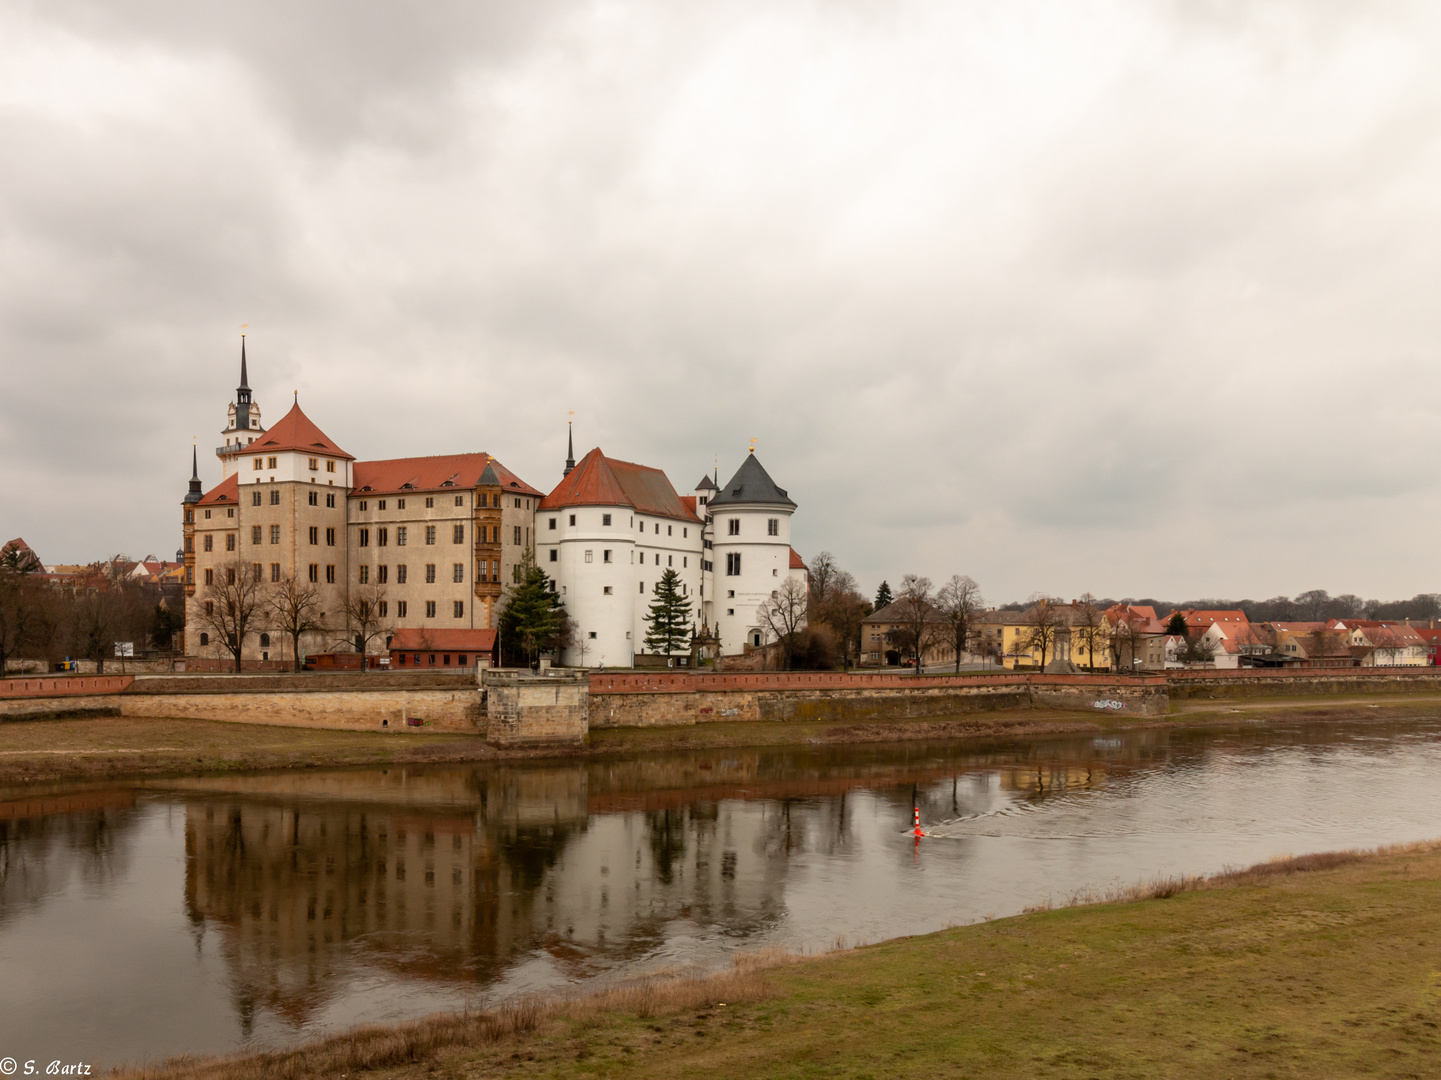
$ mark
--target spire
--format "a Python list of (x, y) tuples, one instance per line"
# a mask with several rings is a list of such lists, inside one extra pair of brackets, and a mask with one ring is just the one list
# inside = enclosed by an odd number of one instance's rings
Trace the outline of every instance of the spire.
[(246, 335), (242, 332), (242, 347), (240, 386), (237, 389), (248, 390), (248, 382), (245, 341)]
[(192, 449), (192, 477), (189, 482), (189, 489), (183, 500), (185, 504), (197, 503), (201, 499), (203, 494), (200, 479), (198, 475), (198, 451), (197, 446), (193, 444)]
[(573, 445), (573, 421), (568, 421), (568, 452), (564, 470), (562, 476), (567, 476), (574, 470), (576, 463), (574, 458)]

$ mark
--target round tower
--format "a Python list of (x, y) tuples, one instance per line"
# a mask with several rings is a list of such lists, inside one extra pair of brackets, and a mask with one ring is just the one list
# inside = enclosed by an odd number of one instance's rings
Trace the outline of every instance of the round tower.
[(785, 490), (778, 487), (751, 451), (732, 479), (711, 496), (706, 508), (712, 516), (714, 628), (720, 640), (722, 654), (741, 654), (747, 645), (766, 645), (772, 638), (757, 610), (784, 587), (791, 571), (791, 516), (797, 507)]

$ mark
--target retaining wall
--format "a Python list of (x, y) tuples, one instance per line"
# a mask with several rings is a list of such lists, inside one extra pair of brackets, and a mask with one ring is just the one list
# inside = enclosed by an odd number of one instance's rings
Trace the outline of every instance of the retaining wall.
[(1170, 672), (1166, 675), (1171, 697), (1177, 700), (1250, 697), (1393, 693), (1441, 693), (1441, 668), (1431, 667), (1399, 668), (1290, 669), (1261, 669), (1226, 671), (1191, 670)]
[(525, 673), (485, 671), (482, 676), (486, 705), (488, 741), (501, 745), (552, 744), (584, 744), (588, 731), (588, 681), (585, 673), (536, 676)]

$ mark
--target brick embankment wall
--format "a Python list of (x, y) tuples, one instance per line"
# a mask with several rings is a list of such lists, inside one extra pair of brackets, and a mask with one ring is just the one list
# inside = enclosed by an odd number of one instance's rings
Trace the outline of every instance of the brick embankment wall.
[(486, 672), (484, 676), (488, 741), (500, 745), (583, 744), (588, 732), (589, 695), (586, 675), (568, 674), (537, 677), (507, 672)]
[(1166, 678), (1172, 700), (1180, 700), (1392, 693), (1441, 693), (1441, 669), (1433, 667), (1410, 668), (1293, 669), (1218, 671), (1194, 670), (1168, 673)]
[(591, 727), (687, 725), (715, 721), (823, 721), (864, 722), (952, 715), (981, 711), (1038, 707), (1092, 710), (1127, 715), (1163, 715), (1169, 707), (1164, 678), (1111, 679), (1069, 676), (966, 676), (914, 677), (884, 674), (792, 673), (696, 674), (669, 672), (665, 673), (598, 673), (591, 675)]
[(0, 701), (11, 699), (81, 695), (111, 694), (123, 691), (133, 684), (134, 678), (128, 675), (74, 675), (70, 676), (31, 676), (0, 679)]
[(138, 693), (134, 691), (90, 696), (38, 697), (0, 701), (0, 720), (19, 720), (71, 715), (198, 719), (298, 727), (355, 730), (448, 731), (478, 734), (485, 729), (479, 688), (467, 687), (450, 690), (414, 690), (392, 689), (358, 690)]
[(474, 673), (381, 672), (333, 672), (262, 674), (216, 674), (157, 676), (139, 676), (130, 688), (133, 693), (238, 693), (248, 691), (351, 691), (439, 689), (474, 689), (478, 684)]

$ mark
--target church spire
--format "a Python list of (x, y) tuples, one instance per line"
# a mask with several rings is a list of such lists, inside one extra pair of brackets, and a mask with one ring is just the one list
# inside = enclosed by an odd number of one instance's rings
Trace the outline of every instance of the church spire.
[(246, 336), (242, 331), (242, 348), (240, 384), (236, 392), (236, 416), (235, 427), (239, 430), (248, 430), (253, 427), (258, 429), (258, 423), (252, 424), (251, 420), (252, 406), (252, 394), (248, 384), (248, 376), (246, 354)]
[(192, 477), (189, 483), (189, 489), (183, 501), (186, 505), (200, 501), (203, 494), (200, 479), (198, 475), (198, 448), (193, 443), (192, 452)]
[(241, 367), (240, 384), (238, 389), (245, 390), (249, 390), (248, 383), (246, 352), (246, 345), (245, 341), (246, 335), (242, 332), (242, 346)]
[(573, 421), (568, 421), (568, 452), (564, 470), (562, 476), (568, 476), (570, 472), (574, 470), (576, 463), (574, 458), (573, 443)]

